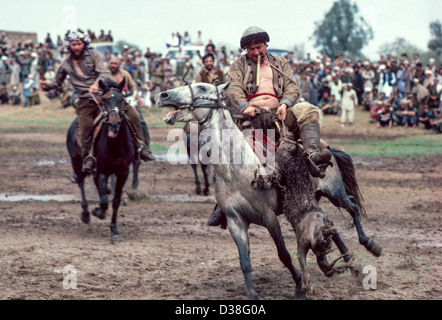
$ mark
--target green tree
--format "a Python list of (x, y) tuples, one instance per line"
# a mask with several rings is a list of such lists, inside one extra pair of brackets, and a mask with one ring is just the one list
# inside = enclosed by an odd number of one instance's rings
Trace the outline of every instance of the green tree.
[(342, 52), (343, 55), (349, 55), (354, 57), (358, 57), (362, 56), (362, 49), (373, 37), (373, 32), (370, 26), (363, 18), (358, 16), (359, 10), (357, 4), (351, 4), (349, 0), (340, 0), (334, 2), (332, 8), (328, 11), (323, 20), (315, 23), (315, 29), (313, 35), (314, 41), (314, 46), (325, 52), (330, 57), (334, 57), (337, 52)]
[(400, 58), (401, 54), (406, 53), (409, 58), (411, 59), (416, 52), (420, 55), (424, 54), (425, 53), (416, 46), (410, 43), (410, 42), (403, 38), (397, 37), (393, 42), (385, 43), (381, 45), (378, 51), (379, 54), (382, 55), (390, 54), (399, 58)]
[(305, 54), (305, 47), (304, 43), (299, 43), (301, 44), (295, 44), (293, 48), (293, 55), (295, 58), (295, 59), (300, 61), (304, 58)]
[(428, 44), (428, 48), (433, 51), (437, 54), (438, 58), (441, 58), (442, 54), (442, 26), (441, 22), (438, 20), (430, 23), (430, 30), (432, 38), (429, 42)]

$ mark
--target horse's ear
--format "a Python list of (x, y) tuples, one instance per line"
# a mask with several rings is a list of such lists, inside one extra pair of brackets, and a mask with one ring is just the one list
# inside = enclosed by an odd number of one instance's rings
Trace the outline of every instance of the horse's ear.
[(105, 84), (102, 80), (99, 80), (98, 84), (100, 89), (104, 92), (108, 91), (107, 90), (107, 86)]
[(126, 83), (126, 79), (124, 77), (123, 79), (118, 85), (118, 86), (122, 91)]
[(230, 81), (226, 83), (224, 83), (217, 85), (219, 91), (222, 92), (226, 90), (227, 90), (228, 86), (229, 88), (230, 82)]

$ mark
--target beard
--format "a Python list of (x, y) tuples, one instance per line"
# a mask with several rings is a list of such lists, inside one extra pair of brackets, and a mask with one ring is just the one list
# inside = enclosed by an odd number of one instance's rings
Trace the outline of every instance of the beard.
[(75, 52), (71, 50), (71, 54), (73, 58), (73, 59), (78, 60), (82, 58), (84, 54), (85, 50), (85, 47), (84, 49), (79, 52), (81, 53), (76, 54)]

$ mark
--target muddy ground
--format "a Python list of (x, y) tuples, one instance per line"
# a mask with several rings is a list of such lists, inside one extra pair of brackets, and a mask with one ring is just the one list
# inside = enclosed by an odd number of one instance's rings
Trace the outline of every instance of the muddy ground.
[[(213, 194), (207, 197), (194, 195), (193, 170), (187, 165), (172, 165), (164, 161), (143, 164), (140, 170), (140, 185), (137, 191), (127, 189), (129, 200), (120, 210), (118, 226), (124, 241), (112, 244), (110, 240), (110, 213), (104, 221), (93, 218), (88, 226), (80, 221), (79, 189), (67, 179), (72, 175), (68, 155), (64, 148), (65, 130), (42, 132), (38, 130), (8, 131), (0, 133), (0, 154), (0, 270), (0, 299), (135, 299), (160, 300), (247, 299), (247, 293), (239, 263), (237, 249), (227, 230), (205, 225), (215, 201)], [(355, 229), (348, 228), (349, 216), (337, 210), (326, 201), (321, 204), (334, 222), (348, 247), (355, 254), (358, 265), (375, 267), (377, 278), (376, 289), (364, 289), (362, 275), (356, 278), (349, 272), (328, 278), (322, 274), (315, 263), (313, 255), (309, 255), (309, 264), (314, 291), (308, 298), (317, 300), (355, 299), (359, 300), (428, 299), (441, 299), (442, 251), (441, 231), (442, 195), (442, 155), (421, 158), (355, 159), (357, 175), (369, 217), (362, 223), (367, 234), (374, 237), (383, 247), (382, 255), (377, 259), (359, 245)], [(250, 230), (251, 255), (255, 285), (261, 300), (285, 300), (293, 298), (295, 287), (290, 275), (279, 260), (273, 243), (264, 228), (252, 226)], [(330, 142), (348, 139), (378, 140), (416, 133), (404, 130), (377, 129), (373, 123), (349, 128), (323, 127), (322, 136)], [(296, 263), (296, 238), (285, 217), (280, 218), (287, 246)], [(64, 289), (65, 266), (73, 266), (77, 273), (77, 289)], [(152, 143), (165, 144), (169, 127), (150, 127)], [(97, 204), (97, 196), (90, 177), (87, 187), (91, 210)], [(17, 201), (16, 196), (44, 195), (50, 201), (28, 200)]]

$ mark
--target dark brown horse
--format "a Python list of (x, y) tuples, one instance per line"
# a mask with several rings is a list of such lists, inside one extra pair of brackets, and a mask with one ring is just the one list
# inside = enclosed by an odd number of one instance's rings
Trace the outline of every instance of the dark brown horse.
[[(115, 175), (116, 179), (114, 194), (112, 205), (113, 212), (110, 226), (111, 232), (111, 241), (121, 241), (121, 237), (118, 232), (117, 227), (117, 215), (121, 200), (122, 191), (129, 174), (129, 167), (134, 161), (136, 152), (131, 131), (122, 111), (120, 109), (126, 103), (122, 91), (123, 83), (119, 84), (107, 79), (104, 83), (100, 81), (100, 87), (103, 91), (101, 106), (102, 110), (102, 123), (98, 133), (94, 140), (94, 153), (97, 163), (96, 173), (94, 171), (94, 181), (99, 194), (99, 207), (94, 208), (92, 214), (100, 219), (105, 219), (108, 203), (107, 193), (108, 191), (108, 180), (111, 175)], [(74, 179), (80, 188), (82, 200), (81, 204), (83, 209), (81, 216), (82, 223), (90, 223), (90, 215), (84, 188), (84, 184), (87, 173), (83, 172), (82, 167), (82, 159), (77, 138), (78, 124), (78, 119), (75, 119), (68, 130), (67, 139), (67, 145), (74, 173)]]

